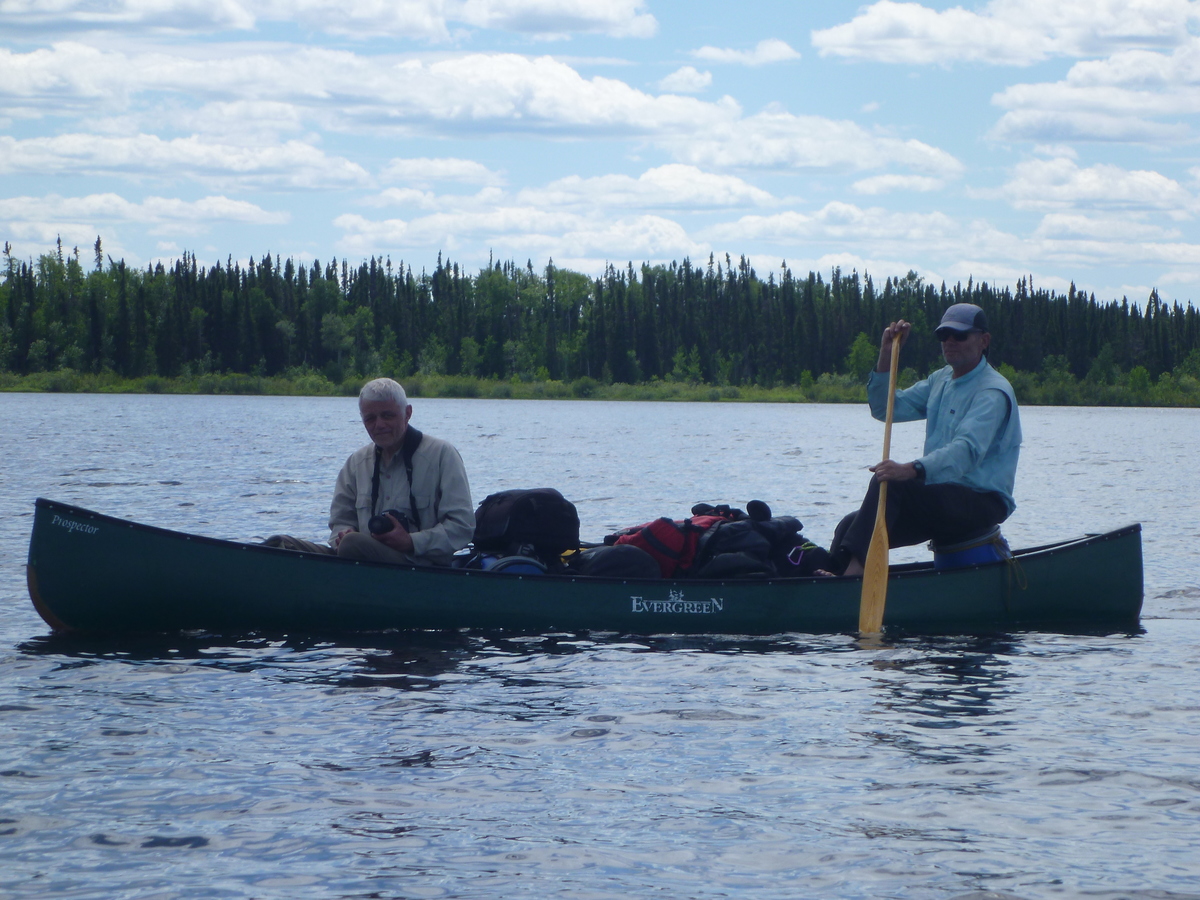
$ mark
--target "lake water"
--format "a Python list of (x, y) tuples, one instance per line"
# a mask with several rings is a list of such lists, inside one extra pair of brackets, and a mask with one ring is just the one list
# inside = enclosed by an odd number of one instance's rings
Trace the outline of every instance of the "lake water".
[[(1026, 408), (1017, 511), (1003, 529), (1018, 547), (1141, 521), (1147, 567), (1143, 632), (1102, 636), (1031, 634), (912, 640), (861, 650), (849, 636), (784, 635), (762, 640), (691, 640), (562, 634), (368, 635), (330, 640), (297, 635), (212, 635), (103, 640), (51, 636), (27, 600), (23, 570), (35, 497), (44, 496), (170, 528), (243, 540), (280, 532), (322, 537), (332, 482), (345, 456), (364, 442), (353, 399), (0, 395), (0, 896), (18, 898), (970, 898), (1200, 898), (1200, 488), (1192, 472), (1200, 410)], [(468, 467), (476, 500), (506, 487), (556, 486), (579, 506), (585, 539), (661, 515), (684, 516), (692, 503), (761, 500), (804, 521), (807, 535), (826, 544), (839, 517), (856, 506), (882, 442), (882, 427), (858, 406), (416, 400), (415, 426), (456, 443)], [(917, 456), (923, 424), (896, 425), (893, 457)], [(925, 558), (922, 547), (893, 552), (894, 561)]]

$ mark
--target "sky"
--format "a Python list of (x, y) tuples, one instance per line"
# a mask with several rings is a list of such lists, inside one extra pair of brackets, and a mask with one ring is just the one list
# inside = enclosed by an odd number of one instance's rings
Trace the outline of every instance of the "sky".
[(747, 256), (763, 279), (786, 263), (796, 273), (858, 270), (880, 281), (913, 270), (933, 284), (975, 281), (1066, 290), (1072, 282), (1104, 302), (1125, 296), (1140, 304), (1156, 288), (1164, 299), (1200, 303), (1200, 147), (1200, 0), (993, 0), (975, 3), (652, 0), (0, 0), (0, 237), (21, 260), (52, 251), (58, 238), (90, 268), (97, 236), (110, 256), (143, 266), (193, 252), (203, 265), (273, 254), (302, 261), (380, 257), (431, 271), (441, 254), (473, 271), (495, 259), (600, 273), (605, 266)]

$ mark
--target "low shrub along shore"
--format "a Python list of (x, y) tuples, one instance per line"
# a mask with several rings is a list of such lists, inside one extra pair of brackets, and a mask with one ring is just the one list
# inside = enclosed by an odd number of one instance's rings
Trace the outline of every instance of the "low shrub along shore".
[[(462, 376), (415, 374), (400, 378), (410, 396), (453, 398), (725, 402), (860, 403), (866, 400), (865, 377), (827, 374), (814, 377), (805, 372), (800, 384), (768, 386), (754, 385), (716, 385), (697, 382), (656, 379), (640, 383), (607, 383), (585, 376), (569, 382), (554, 380), (491, 379)], [(0, 392), (208, 394), (294, 396), (355, 396), (363, 382), (384, 372), (348, 376), (338, 383), (313, 370), (295, 369), (278, 376), (232, 373), (208, 373), (173, 377), (151, 376), (124, 378), (112, 373), (88, 373), (64, 369), (23, 375), (0, 373)], [(1200, 379), (1184, 367), (1154, 379), (1140, 366), (1127, 373), (1111, 372), (1104, 377), (1078, 379), (1064, 368), (1050, 365), (1044, 373), (1019, 372), (1004, 364), (999, 367), (1013, 385), (1020, 403), (1030, 405), (1200, 407)], [(913, 369), (905, 369), (900, 378), (901, 388), (915, 383), (919, 377)]]

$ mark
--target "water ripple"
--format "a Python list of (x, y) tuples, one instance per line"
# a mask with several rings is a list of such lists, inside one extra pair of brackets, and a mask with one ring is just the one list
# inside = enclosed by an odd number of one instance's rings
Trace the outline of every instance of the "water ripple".
[[(0, 430), (0, 554), (0, 635), (0, 896), (19, 898), (288, 898), (595, 898), (1004, 900), (1200, 898), (1200, 783), (1194, 760), (1200, 741), (1200, 585), (1195, 523), (1177, 511), (1200, 507), (1196, 486), (1147, 463), (1165, 446), (1191, 447), (1195, 411), (1031, 410), (1011, 540), (1024, 545), (1136, 519), (1146, 522), (1147, 612), (1144, 633), (908, 638), (869, 648), (844, 635), (633, 637), (617, 634), (465, 632), (344, 636), (192, 633), (118, 640), (48, 635), (26, 600), (22, 568), (32, 498), (41, 493), (160, 525), (230, 538), (272, 531), (320, 535), (332, 476), (360, 439), (344, 399), (0, 396), (6, 420), (25, 429)], [(861, 492), (864, 413), (859, 408), (705, 405), (703, 418), (683, 404), (531, 404), (420, 400), (420, 427), (456, 440), (479, 496), (518, 483), (556, 484), (578, 497), (587, 535), (707, 502), (761, 500), (798, 515), (821, 540)], [(87, 418), (91, 449), (54, 452), (57, 420)], [(677, 449), (701, 445), (714, 465), (680, 472)], [(1127, 484), (1126, 492), (1094, 489), (1098, 461)], [(919, 429), (897, 428), (898, 455), (920, 445)], [(163, 443), (163, 416), (194, 440)]]

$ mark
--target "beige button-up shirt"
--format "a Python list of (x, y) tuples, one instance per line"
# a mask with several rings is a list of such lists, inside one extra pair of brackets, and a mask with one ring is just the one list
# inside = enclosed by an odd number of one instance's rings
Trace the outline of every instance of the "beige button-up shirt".
[[(446, 565), (454, 552), (464, 547), (472, 540), (475, 524), (474, 508), (464, 465), (458, 451), (448, 442), (425, 434), (413, 457), (413, 495), (418, 521), (412, 524), (420, 529), (412, 533), (415, 557)], [(366, 534), (369, 517), (388, 509), (401, 510), (411, 517), (409, 485), (402, 452), (396, 452), (386, 465), (381, 465), (378, 500), (373, 510), (371, 505), (375, 447), (372, 442), (351, 454), (338, 476), (329, 518), (330, 544), (338, 532), (351, 528)]]

